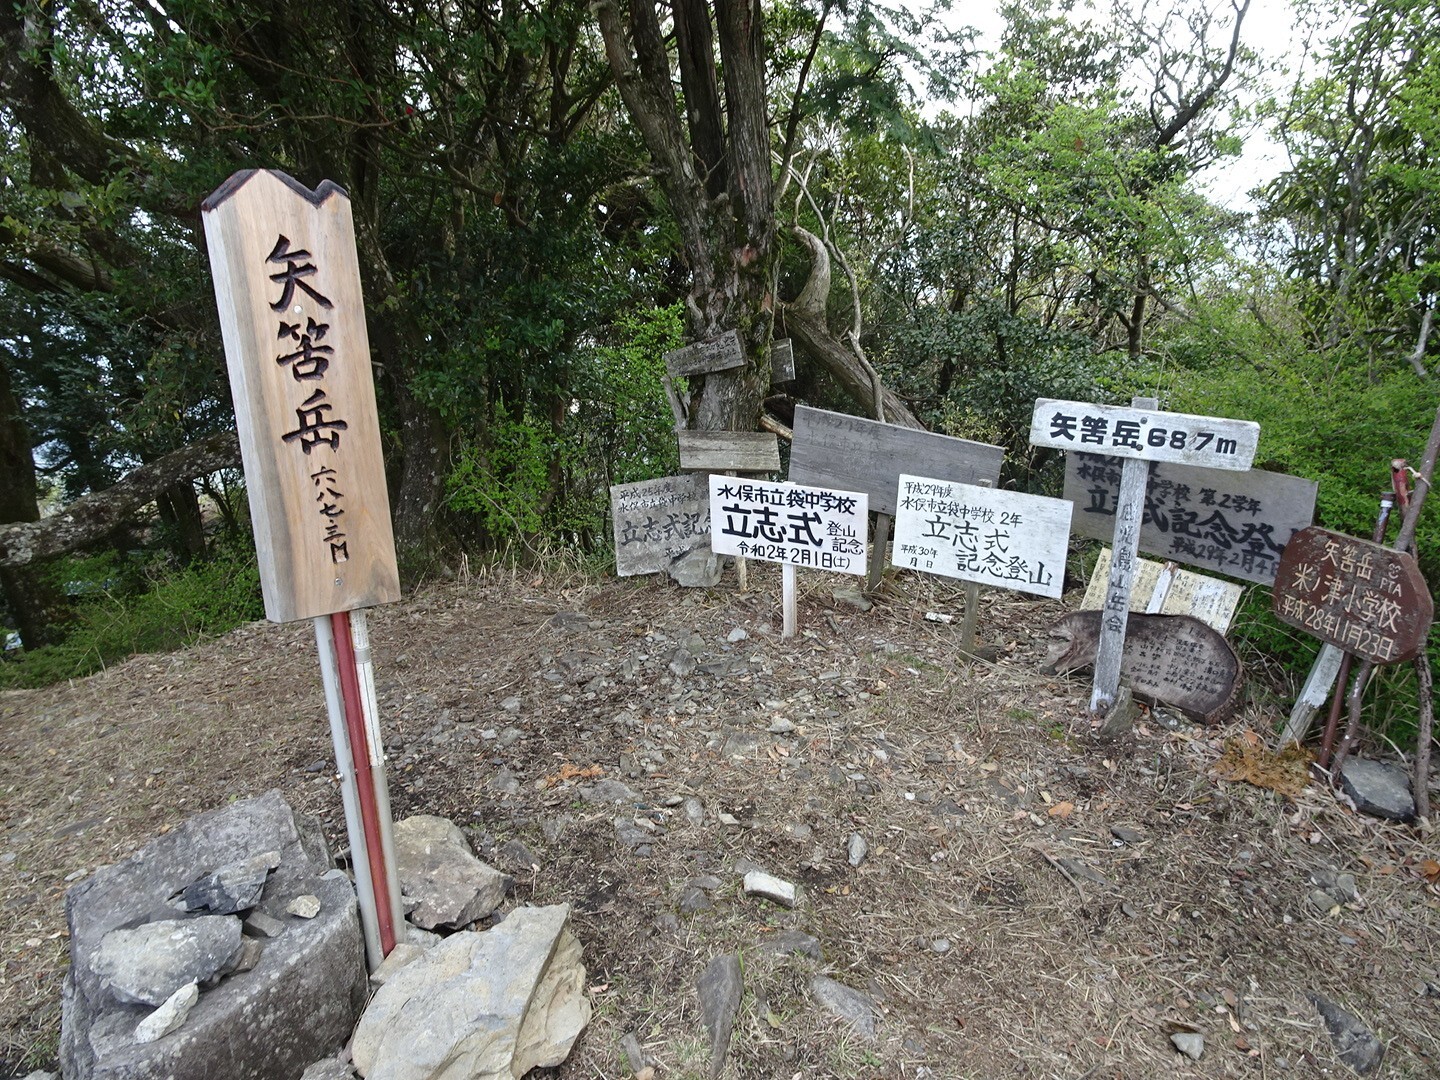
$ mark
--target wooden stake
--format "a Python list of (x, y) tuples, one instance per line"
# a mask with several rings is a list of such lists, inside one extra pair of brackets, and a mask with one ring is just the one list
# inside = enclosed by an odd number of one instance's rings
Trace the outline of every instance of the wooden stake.
[(1280, 743), (1282, 747), (1290, 742), (1301, 743), (1307, 737), (1315, 714), (1325, 703), (1335, 683), (1344, 654), (1338, 647), (1325, 643), (1314, 661), (1281, 736)]
[(866, 586), (868, 592), (874, 593), (879, 587), (885, 564), (885, 554), (891, 532), (892, 518), (890, 514), (877, 512), (874, 539), (873, 554)]
[[(980, 592), (979, 582), (967, 581), (964, 587), (965, 605), (961, 635), (961, 650), (963, 654), (973, 655), (975, 646), (976, 628), (978, 617), (978, 603)], [(992, 483), (987, 479), (979, 479), (976, 486), (991, 487)]]
[(783, 622), (782, 639), (791, 639), (797, 634), (796, 567), (787, 562), (782, 566), (782, 616)]
[[(744, 556), (736, 555), (735, 564), (737, 575), (739, 592), (743, 594), (748, 592), (748, 563)], [(735, 470), (726, 470), (725, 475), (734, 478), (737, 474)]]

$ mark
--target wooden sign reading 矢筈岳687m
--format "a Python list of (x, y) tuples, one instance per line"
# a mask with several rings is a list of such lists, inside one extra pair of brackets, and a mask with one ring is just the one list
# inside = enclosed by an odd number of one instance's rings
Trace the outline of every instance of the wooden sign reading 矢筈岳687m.
[(1029, 441), (1032, 445), (1067, 450), (1085, 451), (1116, 457), (1169, 462), (1220, 469), (1245, 470), (1252, 464), (1258, 443), (1259, 425), (1253, 422), (1126, 407), (1039, 398), (1035, 404)]
[(868, 505), (867, 494), (731, 477), (712, 474), (709, 478), (711, 549), (715, 554), (727, 554), (802, 567), (863, 575), (866, 570), (866, 536)]

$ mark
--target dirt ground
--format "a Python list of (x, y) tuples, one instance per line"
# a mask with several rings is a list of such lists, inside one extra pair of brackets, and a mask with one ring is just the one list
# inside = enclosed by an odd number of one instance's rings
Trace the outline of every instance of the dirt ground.
[[(1097, 744), (1085, 709), (1087, 681), (1041, 675), (1044, 630), (1063, 605), (990, 591), (981, 598), (980, 639), (1000, 649), (995, 661), (960, 661), (959, 626), (925, 621), (925, 611), (961, 613), (961, 589), (904, 576), (887, 581), (881, 603), (863, 613), (832, 598), (842, 579), (801, 574), (800, 638), (779, 639), (778, 570), (752, 567), (752, 589), (683, 590), (652, 580), (475, 578), (431, 587), (370, 617), (395, 814), (446, 814), (517, 877), (511, 904), (569, 902), (584, 950), (595, 1017), (556, 1077), (631, 1077), (620, 1039), (633, 1032), (663, 1077), (704, 1077), (709, 1053), (694, 984), (712, 957), (738, 952), (747, 985), (724, 1076), (773, 1077), (1322, 1077), (1348, 1074), (1308, 994), (1323, 994), (1358, 1016), (1387, 1046), (1379, 1077), (1440, 1076), (1440, 897), (1437, 837), (1359, 816), (1313, 784), (1295, 800), (1211, 774), (1225, 739), (1250, 728), (1268, 738), (1285, 705), (1261, 693), (1224, 729), (1205, 730), (1154, 715), (1121, 744)], [(257, 623), (180, 654), (143, 657), (74, 684), (0, 696), (0, 1076), (54, 1063), (66, 948), (62, 900), (67, 885), (197, 812), (274, 787), (324, 822), (336, 852), (346, 843), (311, 627)], [(819, 972), (869, 994), (882, 1010), (876, 1042), (858, 1037), (815, 1004), (809, 981)], [(744, 894), (740, 871), (753, 864), (803, 888), (794, 911)], [(785, 928), (817, 937), (824, 959), (778, 955), (762, 946)], [(1321, 910), (1311, 875), (1354, 874), (1355, 899)], [(635, 794), (606, 804), (594, 777), (563, 775), (596, 768)], [(1188, 1030), (1205, 1038), (1200, 1061), (1180, 1057), (1168, 1036)], [(852, 833), (869, 847), (858, 869), (846, 857)], [(708, 875), (703, 906), (685, 886)], [(517, 839), (534, 861), (514, 866)]]

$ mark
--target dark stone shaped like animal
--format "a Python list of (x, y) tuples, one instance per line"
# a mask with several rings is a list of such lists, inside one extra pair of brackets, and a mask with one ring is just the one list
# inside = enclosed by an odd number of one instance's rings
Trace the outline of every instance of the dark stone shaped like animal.
[[(1240, 697), (1243, 670), (1237, 655), (1223, 636), (1195, 617), (1179, 615), (1151, 615), (1130, 613), (1121, 665), (1121, 679), (1142, 699), (1176, 708), (1192, 718), (1208, 724), (1219, 724), (1231, 715)], [(1050, 644), (1044, 671), (1066, 673), (1094, 666), (1098, 649), (1102, 611), (1080, 611), (1063, 616), (1049, 631)]]

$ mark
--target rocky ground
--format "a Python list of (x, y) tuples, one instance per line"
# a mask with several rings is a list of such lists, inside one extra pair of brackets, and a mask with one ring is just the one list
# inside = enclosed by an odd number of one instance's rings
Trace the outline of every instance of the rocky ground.
[[(979, 629), (993, 659), (962, 662), (958, 626), (925, 621), (925, 611), (961, 612), (960, 590), (908, 577), (888, 580), (879, 604), (863, 613), (832, 594), (845, 580), (801, 574), (800, 638), (779, 639), (778, 570), (752, 567), (751, 592), (683, 590), (651, 580), (489, 578), (430, 587), (370, 618), (395, 814), (444, 814), (466, 828), (477, 851), (516, 877), (508, 905), (569, 902), (584, 953), (595, 1016), (558, 1077), (705, 1077), (713, 1049), (703, 1013), (738, 996), (725, 1077), (1321, 1077), (1385, 1056), (1372, 1076), (1440, 1075), (1440, 845), (1433, 834), (1360, 816), (1314, 784), (1295, 799), (1213, 776), (1225, 740), (1252, 729), (1268, 739), (1284, 704), (1259, 692), (1225, 729), (1203, 730), (1156, 713), (1120, 743), (1097, 743), (1086, 711), (1087, 682), (1039, 674), (1045, 628), (1063, 605), (993, 592), (983, 596)], [(345, 844), (311, 627), (256, 624), (181, 654), (141, 658), (67, 686), (0, 696), (0, 1075), (53, 1062), (66, 951), (62, 900), (66, 886), (200, 810), (278, 786), (295, 806), (321, 817), (337, 851)], [(794, 908), (745, 891), (745, 873), (759, 870), (800, 888)], [(1324, 1014), (1354, 1030), (1332, 1039)]]

